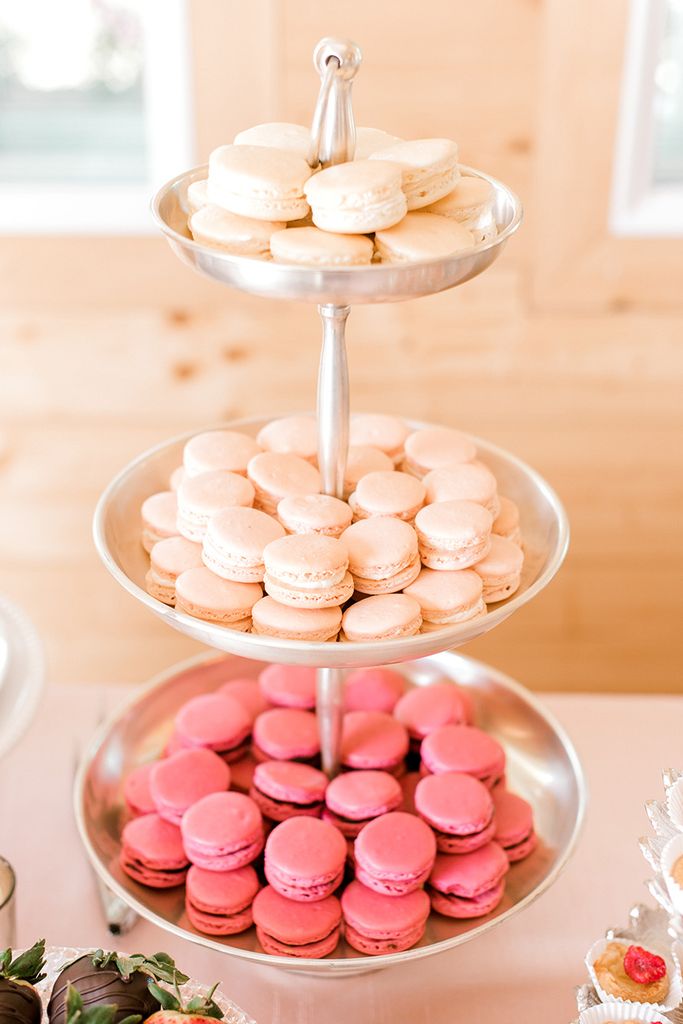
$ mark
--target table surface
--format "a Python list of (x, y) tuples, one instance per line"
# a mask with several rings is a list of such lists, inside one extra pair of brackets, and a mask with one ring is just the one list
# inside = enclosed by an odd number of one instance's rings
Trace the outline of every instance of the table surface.
[[(586, 949), (607, 927), (624, 923), (633, 902), (652, 902), (643, 884), (651, 872), (638, 850), (637, 838), (649, 831), (643, 802), (662, 796), (661, 768), (683, 765), (680, 728), (683, 698), (568, 695), (553, 694), (544, 700), (572, 735), (586, 771), (591, 795), (587, 822), (577, 853), (554, 887), (525, 912), (469, 944), (417, 963), (347, 979), (315, 979), (234, 960), (171, 936), (143, 920), (118, 944), (129, 951), (169, 951), (187, 973), (208, 984), (219, 979), (226, 994), (261, 1024), (338, 1024), (343, 1021), (378, 1024), (443, 1024), (461, 1021), (471, 1024), (545, 1024), (572, 1020), (575, 1015), (574, 986), (584, 981), (583, 959)], [(0, 850), (17, 871), (18, 945), (25, 945), (44, 935), (50, 945), (111, 948), (113, 943), (100, 912), (94, 881), (76, 830), (70, 801), (75, 761), (102, 717), (128, 694), (124, 688), (91, 686), (49, 687), (30, 730), (4, 760), (0, 774)]]

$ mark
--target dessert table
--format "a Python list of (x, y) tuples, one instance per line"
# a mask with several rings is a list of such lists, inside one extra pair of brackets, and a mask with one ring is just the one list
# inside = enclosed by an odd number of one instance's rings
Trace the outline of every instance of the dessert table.
[[(608, 926), (624, 924), (630, 904), (649, 900), (643, 884), (648, 870), (638, 849), (637, 838), (648, 830), (643, 803), (660, 789), (661, 768), (683, 764), (680, 730), (683, 698), (549, 694), (544, 700), (572, 736), (587, 773), (590, 791), (588, 820), (579, 848), (559, 882), (527, 911), (474, 942), (428, 960), (348, 979), (313, 978), (244, 963), (178, 940), (141, 920), (123, 939), (110, 937), (99, 905), (94, 878), (78, 837), (71, 807), (71, 790), (77, 758), (100, 721), (128, 694), (125, 688), (92, 686), (50, 686), (29, 731), (0, 763), (0, 852), (14, 865), (18, 878), (18, 946), (43, 936), (53, 945), (151, 950), (164, 949), (176, 957), (182, 969), (203, 982), (221, 981), (224, 992), (261, 1024), (325, 1024), (344, 1020), (371, 1021), (375, 1024), (469, 1021), (478, 1024), (565, 1021), (575, 1018), (574, 986), (584, 981), (583, 958), (588, 947)], [(7, 822), (23, 822), (23, 828), (10, 828)]]

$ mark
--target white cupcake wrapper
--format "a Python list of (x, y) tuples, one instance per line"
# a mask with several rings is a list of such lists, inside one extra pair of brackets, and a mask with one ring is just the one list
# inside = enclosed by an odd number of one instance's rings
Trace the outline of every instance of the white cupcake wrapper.
[(661, 858), (661, 869), (674, 911), (679, 915), (683, 915), (683, 890), (680, 885), (675, 882), (672, 876), (672, 870), (676, 861), (683, 856), (683, 833), (671, 839), (664, 848)]
[(666, 805), (668, 814), (672, 824), (679, 832), (683, 833), (683, 777), (680, 777), (673, 785), (668, 788), (666, 796)]
[(579, 1024), (603, 1024), (608, 1021), (612, 1021), (616, 1023), (633, 1020), (650, 1024), (671, 1024), (671, 1022), (648, 1004), (619, 1003), (612, 1001), (594, 1006), (581, 1012), (579, 1019)]
[(659, 838), (667, 841), (679, 832), (679, 830), (671, 819), (666, 803), (653, 800), (647, 802), (645, 806), (646, 812), (651, 825), (654, 831)]
[[(602, 1003), (620, 1005), (633, 1009), (637, 1007), (646, 1006), (651, 1010), (663, 1012), (676, 1008), (683, 998), (683, 987), (681, 979), (680, 965), (672, 947), (668, 946), (660, 948), (645, 944), (643, 948), (664, 958), (667, 966), (667, 974), (670, 986), (666, 1000), (661, 1003), (642, 1003), (625, 1000), (604, 991), (600, 984), (593, 966), (594, 962), (605, 950), (611, 942), (618, 942), (628, 946), (641, 943), (634, 943), (630, 938), (621, 938), (617, 935), (612, 938), (601, 939), (594, 943), (586, 955), (585, 962), (593, 984)], [(622, 1019), (629, 1019), (628, 1015)]]

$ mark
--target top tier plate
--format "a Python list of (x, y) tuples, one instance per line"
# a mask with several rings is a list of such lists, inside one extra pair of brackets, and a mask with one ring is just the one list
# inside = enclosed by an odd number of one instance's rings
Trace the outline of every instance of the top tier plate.
[(152, 208), (156, 221), (179, 258), (198, 272), (218, 282), (259, 296), (344, 306), (407, 300), (439, 292), (463, 283), (483, 272), (499, 255), (508, 238), (516, 231), (522, 221), (522, 207), (519, 199), (507, 186), (482, 172), (461, 166), (463, 174), (485, 179), (493, 186), (495, 194), (493, 209), (498, 231), (494, 239), (448, 257), (403, 264), (378, 264), (365, 267), (315, 268), (274, 262), (229, 254), (193, 241), (187, 226), (188, 211), (187, 190), (190, 183), (208, 177), (208, 165), (182, 173), (163, 186), (153, 200)]

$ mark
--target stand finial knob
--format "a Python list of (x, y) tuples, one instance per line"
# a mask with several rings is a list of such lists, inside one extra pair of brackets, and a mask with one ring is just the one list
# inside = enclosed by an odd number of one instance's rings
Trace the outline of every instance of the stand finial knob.
[(353, 80), (362, 59), (360, 48), (352, 41), (323, 38), (314, 49), (313, 63), (321, 76), (321, 85), (311, 130), (311, 144), (308, 161), (313, 168), (346, 162), (353, 159), (355, 148), (355, 127), (351, 99), (351, 91)]

